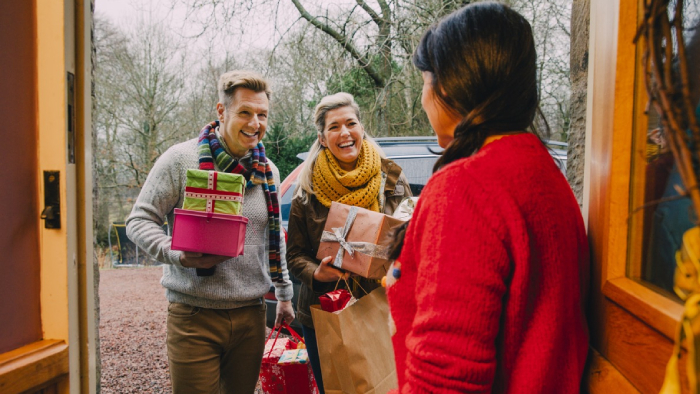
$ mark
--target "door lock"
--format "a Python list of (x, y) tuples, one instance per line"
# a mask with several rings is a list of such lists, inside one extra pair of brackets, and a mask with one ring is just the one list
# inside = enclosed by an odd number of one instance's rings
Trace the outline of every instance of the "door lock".
[(61, 229), (60, 206), (60, 171), (44, 171), (44, 208), (41, 214), (41, 219), (45, 221), (45, 228), (50, 229)]

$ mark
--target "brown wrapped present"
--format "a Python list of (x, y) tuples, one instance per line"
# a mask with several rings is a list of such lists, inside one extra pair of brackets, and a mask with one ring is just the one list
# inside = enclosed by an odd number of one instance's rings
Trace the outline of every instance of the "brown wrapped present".
[(404, 221), (376, 212), (335, 202), (332, 202), (316, 257), (322, 259), (328, 256), (334, 256), (333, 266), (357, 274), (366, 278), (379, 279), (386, 275), (387, 270), (390, 264), (389, 257), (390, 249), (393, 244), (395, 230), (402, 225)]

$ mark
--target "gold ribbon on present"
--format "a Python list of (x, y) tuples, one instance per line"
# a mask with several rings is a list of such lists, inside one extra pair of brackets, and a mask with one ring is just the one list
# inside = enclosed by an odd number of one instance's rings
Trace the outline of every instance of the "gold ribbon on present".
[(383, 259), (388, 259), (390, 252), (390, 247), (378, 245), (367, 242), (352, 242), (345, 240), (356, 218), (359, 208), (355, 206), (351, 206), (345, 224), (342, 228), (332, 228), (332, 231), (323, 231), (320, 242), (338, 242), (340, 246), (332, 265), (338, 268), (342, 268), (342, 264), (345, 251), (349, 253), (351, 257), (354, 257), (354, 253), (357, 252), (373, 257)]
[(687, 369), (687, 376), (690, 389), (692, 394), (700, 394), (700, 388), (698, 384), (698, 377), (700, 373), (700, 324), (700, 227), (694, 227), (684, 233), (682, 247), (676, 253), (676, 261), (677, 265), (674, 280), (674, 291), (685, 303), (684, 311), (678, 329), (671, 358), (667, 364), (664, 382), (660, 394), (675, 394), (681, 392), (681, 380), (679, 370), (679, 360), (681, 356), (681, 343), (685, 338), (688, 352)]

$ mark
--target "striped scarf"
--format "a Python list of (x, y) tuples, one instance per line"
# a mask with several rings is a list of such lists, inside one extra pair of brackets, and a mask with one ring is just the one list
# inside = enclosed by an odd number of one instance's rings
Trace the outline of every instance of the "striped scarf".
[(217, 167), (223, 172), (241, 174), (247, 179), (246, 190), (258, 185), (262, 185), (267, 205), (269, 236), (269, 258), (270, 276), (273, 282), (283, 282), (282, 274), (280, 250), (280, 237), (279, 204), (274, 180), (270, 164), (266, 158), (264, 145), (260, 142), (252, 151), (252, 163), (250, 171), (245, 168), (234, 158), (226, 152), (217, 138), (215, 130), (219, 127), (219, 121), (213, 121), (205, 126), (200, 132), (198, 141), (199, 169), (213, 171)]

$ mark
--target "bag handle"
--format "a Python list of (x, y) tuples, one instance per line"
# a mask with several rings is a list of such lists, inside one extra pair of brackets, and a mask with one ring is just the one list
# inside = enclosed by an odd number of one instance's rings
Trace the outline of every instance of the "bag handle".
[(295, 331), (284, 321), (283, 321), (280, 326), (271, 330), (266, 340), (266, 344), (269, 341), (274, 333), (277, 332), (277, 334), (274, 339), (272, 346), (268, 352), (267, 356), (268, 358), (274, 348), (274, 347), (283, 327), (288, 330), (291, 335), (300, 342), (305, 344), (304, 339)]
[[(345, 282), (347, 291), (350, 291), (350, 286), (347, 280), (345, 279), (338, 279), (335, 286), (334, 291), (336, 291), (341, 280), (342, 280)], [(357, 285), (365, 294), (366, 295), (370, 294), (362, 287), (357, 279), (353, 277), (350, 278), (357, 284)]]
[(269, 357), (275, 345), (281, 331), (281, 326), (278, 328), (273, 328), (270, 333), (267, 339), (266, 338), (266, 343), (269, 341), (275, 331), (277, 331), (277, 335), (276, 335), (272, 345), (270, 348), (266, 357)]
[(296, 332), (284, 321), (283, 321), (280, 327), (280, 328), (283, 327), (295, 338), (300, 342), (305, 344), (305, 342), (303, 338)]

